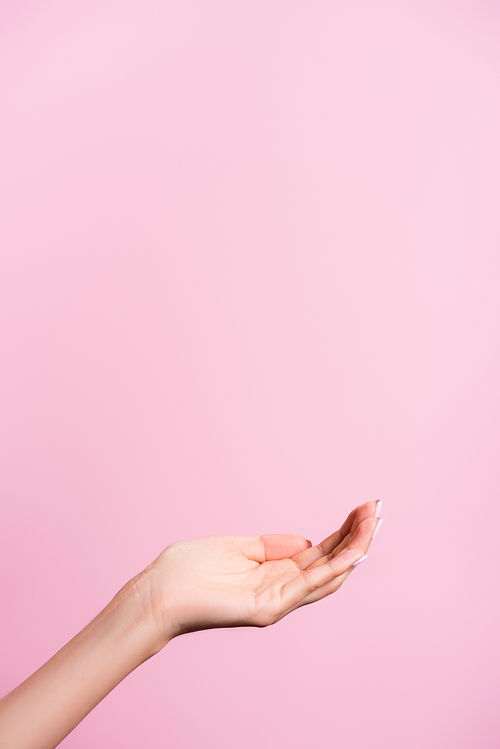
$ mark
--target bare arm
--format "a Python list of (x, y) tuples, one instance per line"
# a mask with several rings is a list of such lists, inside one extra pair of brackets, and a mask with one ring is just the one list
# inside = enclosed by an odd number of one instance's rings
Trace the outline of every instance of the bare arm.
[(297, 608), (317, 601), (338, 590), (360, 561), (364, 560), (377, 527), (380, 504), (369, 502), (353, 510), (340, 529), (315, 546), (301, 536), (274, 534), (254, 537), (210, 536), (172, 544), (142, 572), (126, 584), (99, 615), (38, 670), (0, 701), (0, 749), (54, 749), (112, 689), (139, 665), (157, 653), (173, 638), (187, 632), (210, 628), (244, 626), (264, 627), (275, 623)]
[(146, 580), (139, 576), (123, 587), (106, 607), (79, 633), (38, 670), (0, 701), (0, 749), (54, 749), (94, 707), (124, 678), (161, 648), (155, 633), (146, 603), (149, 590)]

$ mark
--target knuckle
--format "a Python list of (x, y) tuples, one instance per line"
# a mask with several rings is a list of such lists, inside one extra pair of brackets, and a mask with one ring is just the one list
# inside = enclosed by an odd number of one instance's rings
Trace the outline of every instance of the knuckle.
[(368, 517), (361, 521), (358, 527), (361, 529), (366, 530), (372, 527), (374, 523), (374, 518), (370, 517)]
[(320, 585), (318, 576), (317, 571), (317, 567), (309, 571), (306, 575), (306, 580), (305, 580), (307, 587), (308, 591), (311, 593), (317, 590)]

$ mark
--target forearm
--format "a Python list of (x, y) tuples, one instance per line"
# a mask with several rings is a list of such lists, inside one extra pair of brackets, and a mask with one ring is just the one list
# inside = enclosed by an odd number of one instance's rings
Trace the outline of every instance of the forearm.
[(140, 575), (123, 587), (101, 613), (37, 671), (0, 701), (0, 749), (52, 749), (121, 681), (138, 666), (161, 649), (165, 642), (160, 642), (154, 630), (152, 619), (145, 604), (148, 596), (147, 584)]

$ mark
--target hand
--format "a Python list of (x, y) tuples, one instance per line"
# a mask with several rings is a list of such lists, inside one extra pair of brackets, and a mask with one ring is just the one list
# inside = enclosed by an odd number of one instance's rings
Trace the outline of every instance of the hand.
[(353, 565), (366, 555), (378, 522), (375, 516), (377, 503), (369, 502), (352, 511), (340, 529), (315, 546), (299, 535), (266, 535), (258, 537), (209, 536), (172, 544), (144, 571), (149, 583), (149, 593), (160, 638), (164, 643), (180, 634), (210, 628), (244, 626), (267, 626), (276, 622), (295, 609), (321, 599), (337, 590), (353, 570)]
[(364, 557), (377, 528), (376, 503), (370, 502), (354, 509), (340, 529), (315, 547), (299, 535), (268, 535), (257, 537), (209, 536), (171, 545), (145, 570), (127, 583), (106, 607), (85, 628), (26, 680), (0, 700), (0, 746), (52, 749), (123, 679), (142, 663), (156, 653), (172, 638), (185, 632), (217, 627), (252, 626), (262, 627), (275, 623), (296, 608), (318, 600), (337, 590), (353, 569), (353, 564)]

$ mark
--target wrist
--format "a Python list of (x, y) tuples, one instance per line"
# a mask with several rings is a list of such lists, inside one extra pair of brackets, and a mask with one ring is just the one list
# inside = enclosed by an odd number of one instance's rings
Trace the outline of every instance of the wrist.
[(128, 614), (129, 620), (134, 621), (134, 625), (142, 634), (144, 644), (145, 660), (160, 652), (175, 635), (166, 629), (162, 600), (154, 569), (154, 563), (130, 580), (126, 584), (116, 595), (117, 602)]

